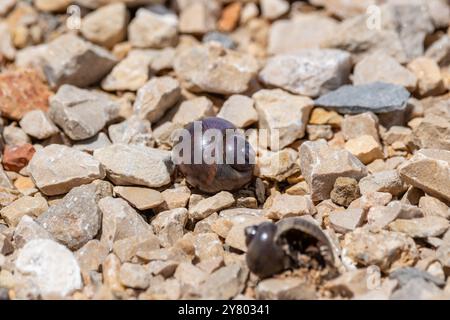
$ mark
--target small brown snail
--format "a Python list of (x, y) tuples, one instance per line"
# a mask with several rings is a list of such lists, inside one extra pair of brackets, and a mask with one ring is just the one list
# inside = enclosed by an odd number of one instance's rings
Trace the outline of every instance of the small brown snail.
[(179, 159), (176, 163), (180, 171), (185, 177), (188, 183), (206, 193), (214, 193), (222, 191), (232, 191), (242, 187), (251, 181), (253, 176), (254, 164), (254, 153), (244, 134), (237, 131), (235, 126), (231, 123), (223, 119), (213, 117), (189, 124), (185, 129), (174, 146), (174, 152)]
[(332, 246), (328, 238), (320, 228), (315, 223), (304, 218), (295, 217), (281, 220), (276, 224), (268, 222), (255, 226), (248, 227), (245, 231), (248, 250), (246, 258), (247, 264), (250, 270), (261, 278), (266, 278), (288, 269), (311, 265), (310, 261), (304, 261), (304, 255), (311, 257), (322, 266), (329, 265), (334, 266), (334, 258)]

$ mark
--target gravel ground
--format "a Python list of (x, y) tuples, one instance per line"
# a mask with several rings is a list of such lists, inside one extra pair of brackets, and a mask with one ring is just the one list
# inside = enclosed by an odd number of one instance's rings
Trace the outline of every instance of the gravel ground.
[[(319, 0), (299, 1), (277, 0), (0, 0), (0, 121), (2, 161), (0, 168), (0, 299), (355, 299), (450, 299), (450, 2), (445, 0)], [(171, 152), (178, 146), (172, 134), (200, 119), (205, 126), (247, 128), (247, 152), (254, 151), (257, 164), (176, 166)]]

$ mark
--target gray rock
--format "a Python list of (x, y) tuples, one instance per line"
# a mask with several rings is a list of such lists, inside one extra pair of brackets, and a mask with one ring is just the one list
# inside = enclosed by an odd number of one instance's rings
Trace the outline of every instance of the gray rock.
[(46, 139), (58, 133), (59, 131), (55, 125), (50, 119), (46, 113), (41, 110), (35, 110), (29, 112), (21, 119), (20, 123), (20, 127), (29, 135), (37, 139)]
[(82, 89), (68, 85), (63, 85), (58, 91), (56, 95), (50, 99), (50, 109), (49, 114), (52, 120), (60, 127), (64, 130), (65, 134), (73, 140), (83, 140), (91, 138), (104, 128), (106, 123), (118, 117), (120, 108), (120, 104), (110, 99), (107, 95)]
[(44, 56), (44, 71), (48, 81), (52, 87), (58, 87), (64, 84), (69, 84), (81, 87), (86, 87), (97, 82), (101, 79), (113, 68), (117, 61), (113, 55), (106, 50), (83, 40), (74, 34), (69, 33), (61, 36), (50, 42)]
[(75, 149), (92, 154), (95, 150), (107, 147), (107, 146), (111, 145), (111, 142), (106, 134), (102, 132), (100, 132), (100, 133), (93, 137), (89, 139), (76, 142), (73, 146)]
[(91, 184), (72, 189), (60, 202), (52, 206), (43, 214), (37, 220), (56, 240), (73, 250), (77, 250), (97, 235), (100, 229), (102, 217), (99, 209), (97, 203), (101, 198), (112, 195), (112, 190), (107, 191), (102, 189), (102, 184)]
[(349, 82), (349, 77), (352, 66), (351, 57), (349, 53), (340, 50), (326, 49), (311, 49), (298, 52), (300, 53), (285, 55), (278, 55), (268, 60), (264, 69), (260, 72), (259, 76), (262, 81), (268, 85), (282, 88), (296, 94), (305, 95), (311, 97), (316, 97), (324, 94), (336, 89)]
[(25, 215), (21, 219), (14, 232), (14, 236), (13, 237), (14, 243), (17, 248), (21, 248), (27, 243), (33, 240), (40, 239), (49, 239), (53, 240), (53, 238), (49, 232), (45, 229), (38, 223), (29, 216)]
[(314, 101), (316, 106), (330, 108), (345, 114), (354, 114), (369, 111), (376, 113), (385, 113), (394, 111), (405, 110), (410, 94), (405, 88), (397, 85), (378, 82), (369, 84), (356, 86), (347, 85), (342, 87), (337, 90), (327, 94)]
[(173, 171), (173, 164), (171, 160), (171, 152), (161, 150), (137, 145), (114, 144), (105, 148), (94, 151), (94, 158), (101, 162), (104, 167), (109, 178), (117, 185), (135, 185), (146, 186), (152, 188), (156, 188), (164, 186), (171, 182), (171, 175)]
[(136, 116), (132, 116), (124, 121), (118, 124), (112, 125), (108, 128), (109, 137), (113, 143), (117, 143), (137, 145), (147, 146), (151, 147), (154, 145), (154, 141), (150, 122), (147, 120), (143, 120)]
[(214, 31), (206, 34), (203, 38), (203, 43), (214, 42), (219, 42), (224, 48), (231, 49), (236, 49), (237, 45), (235, 41), (226, 34), (220, 32)]

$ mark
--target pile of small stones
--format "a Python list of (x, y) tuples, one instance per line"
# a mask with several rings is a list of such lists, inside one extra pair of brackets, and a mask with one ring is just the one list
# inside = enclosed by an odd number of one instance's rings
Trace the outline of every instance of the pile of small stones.
[[(0, 0), (0, 96), (2, 165), (0, 169), (0, 299), (450, 299), (450, 6), (447, 0), (320, 0), (298, 1), (276, 0)], [(213, 116), (224, 118), (239, 128), (265, 129), (279, 136), (279, 146), (270, 150), (254, 145), (258, 157), (252, 182), (240, 190), (206, 195), (190, 186), (171, 163), (172, 133), (193, 121)], [(320, 227), (333, 245), (338, 273), (325, 278), (320, 270), (292, 268), (263, 279), (252, 273), (246, 261), (246, 227), (301, 216)]]

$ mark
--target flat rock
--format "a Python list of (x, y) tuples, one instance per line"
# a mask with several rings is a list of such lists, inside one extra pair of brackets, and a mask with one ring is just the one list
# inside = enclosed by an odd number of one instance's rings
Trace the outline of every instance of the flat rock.
[(113, 55), (106, 50), (102, 48), (85, 41), (73, 34), (67, 34), (59, 37), (49, 43), (44, 58), (44, 70), (48, 81), (52, 87), (58, 87), (64, 84), (69, 84), (80, 87), (86, 87), (99, 81), (112, 69), (117, 62)]
[(82, 288), (82, 281), (79, 266), (73, 254), (65, 247), (51, 240), (32, 240), (25, 245), (19, 252), (15, 265), (19, 273), (30, 287), (29, 290), (37, 296), (50, 296), (67, 297), (75, 291)]
[(126, 6), (122, 3), (111, 3), (88, 14), (82, 19), (81, 32), (85, 38), (94, 43), (104, 47), (111, 48), (118, 43), (122, 42), (126, 37), (126, 27), (128, 22), (129, 16)]
[(196, 205), (189, 209), (189, 214), (190, 218), (197, 220), (201, 220), (207, 217), (213, 213), (228, 208), (234, 204), (235, 200), (232, 194), (228, 192), (221, 192), (213, 196), (200, 201)]
[(100, 132), (100, 133), (93, 137), (85, 140), (78, 141), (74, 143), (73, 148), (91, 154), (93, 154), (94, 151), (98, 149), (104, 148), (111, 145), (111, 142), (106, 134), (102, 132)]
[(41, 110), (34, 110), (25, 114), (22, 118), (20, 122), (20, 126), (24, 131), (28, 135), (40, 140), (46, 139), (58, 133), (59, 131), (58, 129), (48, 116), (48, 114)]
[(116, 185), (133, 185), (146, 186), (152, 188), (156, 188), (164, 186), (171, 182), (171, 175), (173, 171), (173, 165), (170, 152), (137, 145), (114, 144), (105, 148), (94, 151), (94, 158), (98, 160), (105, 167), (107, 175)]
[(337, 232), (344, 234), (353, 231), (364, 223), (365, 215), (363, 209), (350, 209), (343, 211), (337, 211), (330, 213), (329, 218), (330, 224), (333, 229)]
[(170, 12), (162, 13), (155, 12), (142, 8), (137, 11), (136, 16), (129, 26), (128, 35), (129, 41), (134, 47), (141, 48), (162, 48), (175, 45), (177, 39), (177, 34), (178, 20), (176, 15)]
[(214, 115), (213, 102), (209, 99), (205, 97), (198, 97), (183, 102), (178, 106), (172, 119), (172, 122), (179, 125), (183, 127), (192, 122), (200, 120)]
[(214, 42), (200, 46), (194, 46), (184, 50), (177, 56), (174, 62), (174, 69), (177, 74), (188, 87), (191, 90), (198, 92), (205, 92), (221, 94), (237, 94), (245, 92), (249, 87), (249, 83), (255, 76), (258, 70), (258, 66), (257, 62), (252, 56), (223, 48), (220, 44)]
[(28, 167), (31, 177), (36, 186), (46, 195), (56, 195), (65, 194), (73, 188), (85, 184), (87, 184), (97, 179), (104, 179), (105, 173), (100, 163), (91, 156), (85, 153), (62, 145), (51, 145), (40, 150), (35, 154)]
[(48, 209), (47, 201), (43, 197), (39, 196), (32, 197), (30, 196), (25, 196), (20, 198), (9, 205), (0, 210), (0, 214), (1, 216), (9, 226), (17, 227), (23, 216), (38, 217)]
[(58, 126), (62, 128), (66, 135), (72, 139), (77, 141), (91, 138), (104, 128), (107, 122), (117, 118), (119, 114), (119, 110), (120, 106), (118, 102), (112, 100), (106, 95), (99, 93), (81, 89), (70, 85), (62, 85), (59, 89), (56, 95), (51, 98), (49, 116)]
[(314, 142), (307, 142), (303, 143), (300, 149), (300, 165), (304, 176), (310, 188), (312, 199), (314, 201), (326, 200), (330, 198), (330, 194), (334, 186), (336, 179), (340, 177), (349, 177), (358, 180), (367, 175), (367, 168), (354, 156), (349, 152), (345, 150), (335, 150), (329, 147), (324, 139)]
[(354, 85), (363, 85), (375, 82), (381, 82), (399, 85), (404, 87), (412, 93), (416, 88), (417, 82), (417, 78), (415, 74), (404, 67), (396, 60), (386, 53), (378, 52), (367, 56), (357, 63), (354, 70), (353, 79)]
[(92, 184), (74, 188), (58, 203), (52, 206), (44, 213), (37, 220), (56, 240), (71, 249), (76, 250), (80, 248), (97, 235), (101, 227), (102, 216), (97, 204), (101, 198), (111, 195), (112, 190), (105, 190), (103, 184)]
[(316, 97), (337, 89), (341, 86), (348, 83), (352, 65), (350, 54), (344, 51), (329, 49), (310, 49), (294, 54), (278, 55), (268, 60), (264, 68), (259, 75), (260, 79), (267, 85), (278, 87), (296, 94), (312, 97)]
[(257, 158), (255, 173), (258, 177), (278, 181), (280, 182), (300, 171), (299, 166), (297, 162), (298, 158), (298, 152), (290, 148), (284, 148), (283, 150), (275, 152), (265, 152)]
[(146, 119), (153, 123), (162, 118), (165, 112), (175, 105), (176, 102), (180, 99), (181, 95), (180, 83), (176, 79), (166, 76), (164, 77), (156, 77), (152, 79), (139, 89), (137, 95), (133, 108), (136, 115), (137, 115), (142, 119)]
[(119, 275), (121, 283), (125, 286), (131, 288), (144, 290), (147, 289), (150, 284), (151, 275), (149, 271), (144, 266), (137, 264), (126, 263), (121, 266)]
[(88, 242), (81, 248), (75, 252), (75, 256), (77, 260), (81, 270), (82, 274), (88, 274), (92, 271), (98, 271), (101, 266), (105, 260), (109, 252), (107, 247), (98, 240), (95, 239)]
[(425, 216), (438, 216), (446, 218), (450, 218), (450, 207), (449, 207), (444, 203), (438, 199), (433, 197), (427, 196), (425, 196), (420, 198), (419, 203), (419, 207), (423, 212)]
[(233, 95), (225, 102), (217, 115), (219, 117), (229, 121), (234, 124), (238, 128), (245, 128), (253, 124), (258, 121), (258, 114), (254, 107), (254, 100), (246, 96), (240, 95)]
[(304, 137), (307, 123), (313, 106), (313, 102), (310, 98), (293, 95), (280, 89), (262, 90), (253, 95), (256, 109), (259, 115), (259, 120), (260, 128), (268, 130), (271, 150), (276, 151), (280, 150), (298, 139)]
[(431, 149), (422, 149), (407, 162), (402, 164), (398, 169), (402, 180), (406, 183), (422, 190), (431, 195), (445, 200), (450, 202), (450, 151)]
[(115, 187), (113, 192), (129, 202), (132, 206), (139, 210), (143, 211), (155, 208), (162, 204), (164, 200), (160, 192), (152, 189), (136, 187)]
[(352, 114), (370, 111), (376, 113), (385, 113), (394, 111), (405, 110), (410, 94), (405, 88), (397, 85), (380, 82), (376, 82), (371, 84), (354, 86), (349, 85), (343, 86), (336, 90), (321, 97), (315, 101), (315, 106), (330, 108), (345, 114)]
[(389, 225), (389, 229), (393, 231), (404, 233), (411, 237), (415, 238), (438, 237), (446, 232), (450, 226), (450, 224), (446, 218), (435, 216), (426, 216), (428, 217), (407, 220), (403, 219), (398, 219), (390, 224)]
[(0, 110), (3, 116), (15, 120), (21, 120), (29, 111), (38, 110), (47, 111), (49, 105), (48, 100), (52, 94), (47, 85), (41, 79), (36, 71), (32, 69), (18, 69), (4, 72), (0, 74)]
[(274, 197), (265, 211), (266, 211), (265, 216), (270, 219), (276, 220), (280, 220), (284, 218), (296, 216), (309, 215), (313, 215), (316, 211), (313, 203), (310, 197), (306, 196), (299, 196), (284, 194), (279, 194)]

